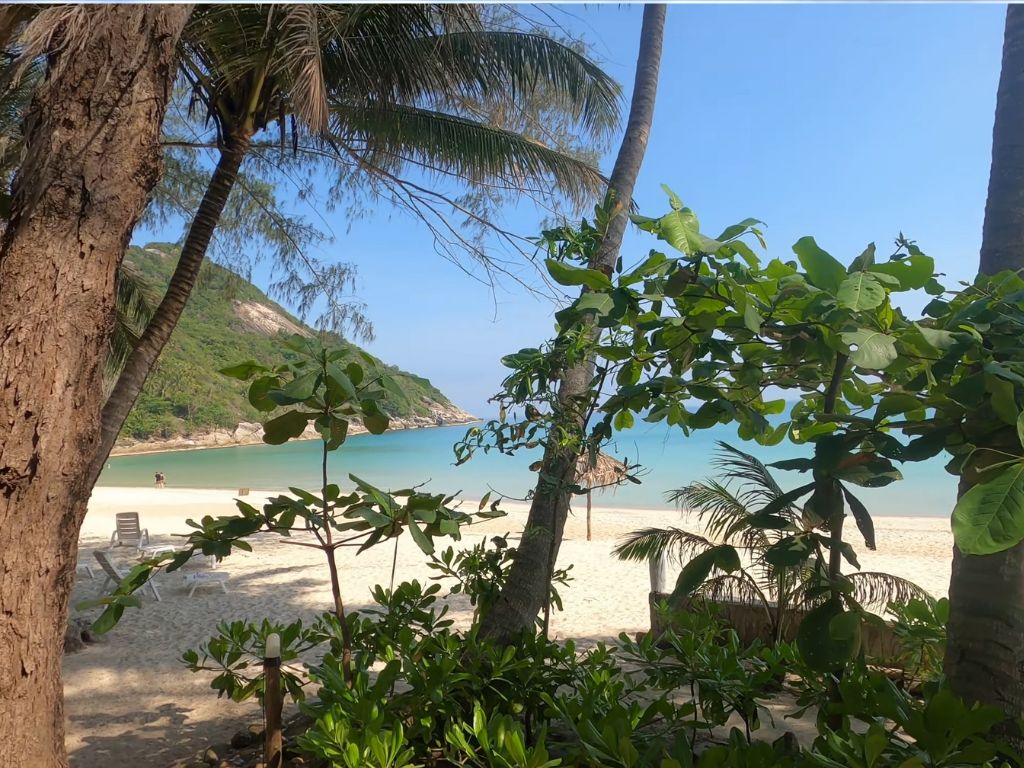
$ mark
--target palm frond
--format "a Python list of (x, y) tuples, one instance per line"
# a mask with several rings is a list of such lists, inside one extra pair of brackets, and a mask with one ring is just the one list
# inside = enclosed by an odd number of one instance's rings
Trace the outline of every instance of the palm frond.
[(701, 520), (708, 535), (728, 543), (738, 534), (742, 546), (750, 550), (762, 548), (770, 543), (765, 530), (746, 525), (752, 513), (742, 499), (724, 484), (711, 479), (668, 492), (667, 498), (681, 509), (693, 512)]
[(752, 605), (762, 605), (770, 614), (770, 606), (771, 596), (765, 594), (752, 576), (744, 570), (736, 574), (719, 574), (708, 579), (697, 589), (697, 593), (709, 600), (717, 602), (731, 602)]
[(600, 172), (582, 161), (513, 132), (454, 115), (422, 108), (391, 104), (368, 108), (331, 103), (331, 137), (377, 167), (389, 167), (409, 161), (434, 173), (478, 181), (497, 181), (520, 187), (526, 181), (551, 181), (575, 200), (585, 199), (607, 182)]
[(678, 528), (659, 528), (649, 527), (630, 532), (621, 538), (612, 553), (621, 560), (640, 562), (648, 562), (664, 557), (673, 557), (681, 563), (695, 555), (714, 546), (713, 542), (703, 537)]
[(928, 592), (910, 580), (882, 572), (857, 572), (848, 575), (853, 587), (853, 598), (863, 605), (883, 611), (889, 603), (906, 603), (913, 599), (918, 599), (930, 602), (935, 600)]
[(154, 304), (150, 289), (142, 275), (131, 261), (124, 261), (117, 273), (115, 289), (115, 321), (111, 336), (107, 362), (107, 375), (116, 375), (122, 368), (146, 327), (154, 311)]
[(279, 45), (289, 53), (284, 62), (288, 68), (291, 85), (289, 98), (294, 114), (317, 135), (327, 129), (328, 122), (327, 86), (324, 78), (321, 41), (318, 20), (320, 15), (316, 7), (308, 4), (287, 5), (284, 10), (283, 31)]
[(746, 453), (723, 441), (717, 441), (719, 450), (712, 463), (720, 472), (739, 484), (740, 490), (739, 497), (749, 506), (757, 505), (762, 506), (782, 495), (783, 491), (765, 465), (753, 455)]

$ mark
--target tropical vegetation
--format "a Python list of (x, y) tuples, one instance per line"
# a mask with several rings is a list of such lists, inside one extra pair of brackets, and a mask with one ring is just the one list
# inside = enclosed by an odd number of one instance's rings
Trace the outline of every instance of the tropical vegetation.
[[(613, 550), (620, 559), (644, 562), (663, 559), (675, 560), (683, 567), (672, 597), (698, 597), (715, 602), (734, 602), (758, 606), (763, 610), (770, 637), (777, 642), (790, 637), (802, 611), (807, 611), (824, 602), (821, 587), (827, 584), (827, 563), (820, 557), (793, 565), (778, 562), (777, 547), (791, 532), (806, 527), (803, 510), (793, 503), (777, 506), (773, 514), (779, 518), (777, 527), (763, 528), (763, 508), (786, 495), (767, 467), (754, 457), (722, 441), (714, 462), (721, 478), (692, 483), (667, 494), (684, 512), (695, 515), (703, 529), (698, 533), (675, 527), (649, 527), (628, 533)], [(927, 593), (911, 581), (881, 572), (857, 571), (848, 575), (853, 598), (861, 605), (883, 612), (889, 604), (903, 605), (912, 600), (933, 601)]]
[[(209, 375), (227, 360), (240, 356), (268, 365), (278, 360), (280, 339), (300, 331), (332, 345), (358, 352), (359, 348), (330, 331), (314, 331), (269, 298), (253, 284), (226, 268), (211, 262), (205, 263), (188, 305), (122, 429), (122, 437), (138, 440), (159, 440), (184, 434), (199, 434), (212, 429), (233, 429), (241, 422), (257, 422), (262, 413), (243, 396), (245, 385), (226, 377)], [(432, 406), (451, 406), (449, 399), (425, 379), (374, 360), (375, 367), (388, 373), (397, 391), (382, 407), (393, 418), (430, 417)], [(163, 293), (171, 277), (180, 248), (172, 243), (153, 243), (129, 249), (121, 271), (130, 270), (134, 277), (133, 284), (144, 298)]]

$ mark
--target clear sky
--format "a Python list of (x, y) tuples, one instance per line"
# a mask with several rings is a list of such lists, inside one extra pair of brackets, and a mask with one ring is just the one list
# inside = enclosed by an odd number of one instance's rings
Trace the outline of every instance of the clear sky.
[[(792, 243), (807, 233), (844, 262), (874, 241), (883, 255), (900, 230), (917, 242), (952, 279), (969, 279), (976, 270), (990, 159), (992, 125), (1006, 6), (982, 4), (880, 4), (674, 5), (669, 8), (655, 122), (636, 194), (641, 212), (657, 216), (668, 209), (659, 184), (668, 184), (696, 211), (709, 234), (750, 215), (766, 222), (769, 253), (790, 259)], [(340, 215), (327, 216), (337, 239), (323, 252), (359, 265), (359, 295), (366, 303), (378, 337), (368, 348), (383, 359), (429, 378), (458, 404), (482, 416), (494, 413), (487, 401), (503, 378), (500, 355), (539, 343), (551, 336), (553, 307), (511, 286), (496, 296), (435, 254), (428, 236), (410, 219), (385, 212), (349, 227)], [(566, 6), (562, 22), (573, 25), (595, 45), (607, 71), (630, 90), (639, 37), (641, 5)], [(508, 211), (506, 223), (521, 234), (535, 235), (539, 225), (532, 206)], [(655, 242), (629, 233), (623, 249), (626, 260), (646, 252)], [(137, 240), (176, 239), (181, 230), (139, 233)], [(613, 153), (602, 164), (610, 172)], [(254, 278), (265, 289), (265, 275)]]

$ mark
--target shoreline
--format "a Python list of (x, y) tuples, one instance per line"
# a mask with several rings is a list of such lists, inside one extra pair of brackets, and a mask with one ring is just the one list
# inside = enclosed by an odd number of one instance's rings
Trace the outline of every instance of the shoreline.
[[(123, 486), (119, 485), (95, 485), (93, 496), (99, 491), (101, 496), (128, 495), (142, 492), (170, 496), (177, 493), (201, 498), (204, 502), (232, 501), (238, 497), (238, 489), (184, 486), (167, 486), (157, 489), (150, 485)], [(600, 504), (595, 498), (592, 508), (593, 513), (616, 514), (631, 516), (672, 514), (674, 520), (692, 520), (692, 513), (668, 506), (663, 507), (626, 506), (619, 504)], [(948, 523), (948, 515), (904, 514), (892, 515), (877, 512), (871, 517), (892, 522), (914, 522), (944, 520)], [(288, 488), (260, 488), (249, 486), (248, 499), (261, 499), (291, 494)], [(504, 500), (501, 508), (508, 513), (528, 513), (531, 502), (518, 499)], [(480, 498), (461, 497), (454, 500), (455, 506), (469, 506), (476, 508), (479, 504)], [(579, 507), (572, 505), (570, 515), (585, 516), (585, 500)], [(162, 496), (156, 496), (146, 502), (159, 504)], [(104, 502), (114, 501), (108, 498)]]
[[(262, 439), (262, 429), (247, 432), (244, 436), (235, 440), (202, 444), (177, 444), (181, 441), (200, 440), (213, 436), (217, 431), (212, 431), (193, 438), (182, 436), (178, 438), (170, 438), (164, 441), (141, 441), (133, 445), (125, 446), (115, 445), (107, 459), (135, 456), (194, 451), (222, 448), (242, 447), (256, 445), (265, 445)], [(420, 424), (402, 419), (396, 419), (403, 424), (393, 428), (389, 426), (388, 432), (396, 432), (417, 429), (432, 429), (473, 424), (485, 420), (471, 415), (469, 419), (446, 421), (441, 424)], [(350, 437), (370, 433), (360, 424), (351, 424), (348, 434)], [(314, 432), (292, 439), (296, 441), (320, 440), (320, 435)], [(169, 447), (147, 447), (161, 443), (166, 443)], [(105, 487), (145, 487), (143, 486), (101, 486)], [(236, 427), (236, 431), (247, 424), (242, 422)], [(195, 489), (199, 490), (220, 490), (218, 489)]]

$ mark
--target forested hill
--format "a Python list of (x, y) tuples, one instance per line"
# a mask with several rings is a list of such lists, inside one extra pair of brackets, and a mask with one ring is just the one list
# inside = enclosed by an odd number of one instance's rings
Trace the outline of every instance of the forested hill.
[[(261, 417), (245, 398), (246, 384), (218, 374), (218, 369), (250, 358), (268, 364), (280, 362), (279, 339), (295, 333), (311, 333), (310, 329), (265, 295), (260, 289), (230, 270), (207, 262), (181, 319), (124, 426), (119, 443), (122, 447), (141, 441), (151, 442), (215, 432), (222, 434)], [(410, 424), (425, 425), (469, 420), (469, 416), (453, 406), (445, 396), (426, 379), (382, 364), (395, 377), (404, 397), (389, 404), (390, 415)], [(164, 291), (177, 261), (177, 246), (155, 243), (141, 247), (131, 247), (126, 256), (144, 281), (155, 304)], [(347, 346), (339, 337), (336, 342)]]

